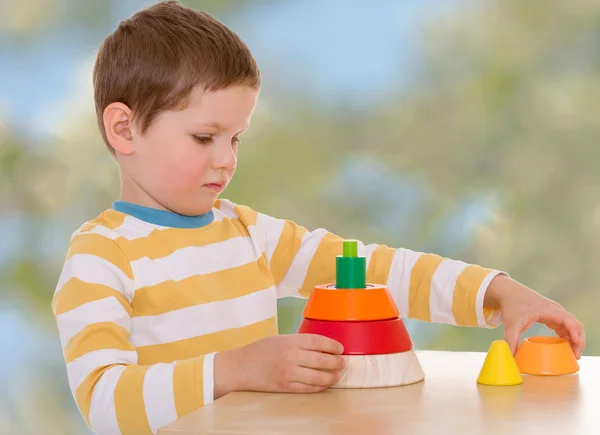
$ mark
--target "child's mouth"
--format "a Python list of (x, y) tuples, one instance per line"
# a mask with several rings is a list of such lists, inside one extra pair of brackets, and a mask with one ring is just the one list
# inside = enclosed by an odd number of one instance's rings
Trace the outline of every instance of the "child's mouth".
[(209, 184), (205, 184), (204, 187), (208, 188), (217, 192), (221, 192), (222, 191), (224, 187), (224, 182), (223, 184), (217, 183), (207, 183)]

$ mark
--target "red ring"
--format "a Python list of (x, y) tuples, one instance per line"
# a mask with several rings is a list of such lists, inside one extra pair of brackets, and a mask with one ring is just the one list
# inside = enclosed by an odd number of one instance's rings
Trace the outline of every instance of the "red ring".
[(398, 353), (413, 350), (413, 344), (401, 318), (373, 321), (324, 321), (304, 318), (298, 327), (298, 333), (306, 333), (323, 335), (339, 342), (344, 346), (343, 355), (368, 355)]

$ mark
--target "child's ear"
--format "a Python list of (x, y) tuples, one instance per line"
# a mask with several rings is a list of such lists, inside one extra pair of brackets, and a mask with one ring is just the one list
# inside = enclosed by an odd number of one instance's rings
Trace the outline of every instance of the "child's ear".
[(133, 141), (133, 129), (132, 110), (126, 105), (119, 102), (115, 102), (108, 105), (103, 112), (103, 117), (105, 132), (110, 145), (120, 154), (129, 155), (134, 152)]

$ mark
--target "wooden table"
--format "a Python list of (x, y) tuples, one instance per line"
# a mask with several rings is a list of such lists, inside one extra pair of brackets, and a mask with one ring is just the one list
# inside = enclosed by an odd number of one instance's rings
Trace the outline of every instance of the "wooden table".
[(329, 390), (314, 394), (279, 394), (240, 392), (230, 394), (182, 418), (159, 431), (159, 435), (240, 434), (324, 434), (348, 435), (361, 434), (440, 434), (545, 435), (556, 434), (575, 435), (600, 434), (600, 357), (581, 357), (579, 373), (573, 375), (554, 377), (525, 376), (523, 385), (508, 387), (479, 386), (476, 381), (486, 353), (418, 351), (418, 355), (426, 376), (424, 382), (402, 387), (360, 390)]

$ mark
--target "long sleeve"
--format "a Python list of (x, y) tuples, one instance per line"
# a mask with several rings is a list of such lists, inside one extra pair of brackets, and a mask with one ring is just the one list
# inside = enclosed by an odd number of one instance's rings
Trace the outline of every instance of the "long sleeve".
[[(463, 326), (494, 327), (501, 322), (499, 310), (484, 309), (483, 302), (486, 290), (491, 280), (502, 272), (428, 253), (417, 252), (402, 248), (395, 249), (384, 245), (371, 244), (367, 245), (359, 242), (359, 254), (367, 259), (367, 281), (387, 286), (398, 307), (402, 317), (413, 318), (428, 322), (444, 323)], [(322, 228), (311, 231), (291, 221), (277, 218), (258, 213), (256, 217), (257, 234), (261, 234), (266, 255), (278, 289), (278, 297), (292, 296), (306, 298), (315, 285), (335, 282), (335, 257), (342, 254), (343, 239)]]
[(134, 288), (133, 273), (127, 258), (109, 237), (88, 232), (73, 237), (53, 299), (52, 305), (63, 351), (69, 385), (81, 414), (93, 431), (100, 435), (132, 435), (155, 434), (159, 428), (202, 406), (213, 399), (213, 354), (201, 356), (187, 360), (149, 365), (139, 365), (137, 352), (129, 340), (131, 319), (133, 312), (131, 304)]

